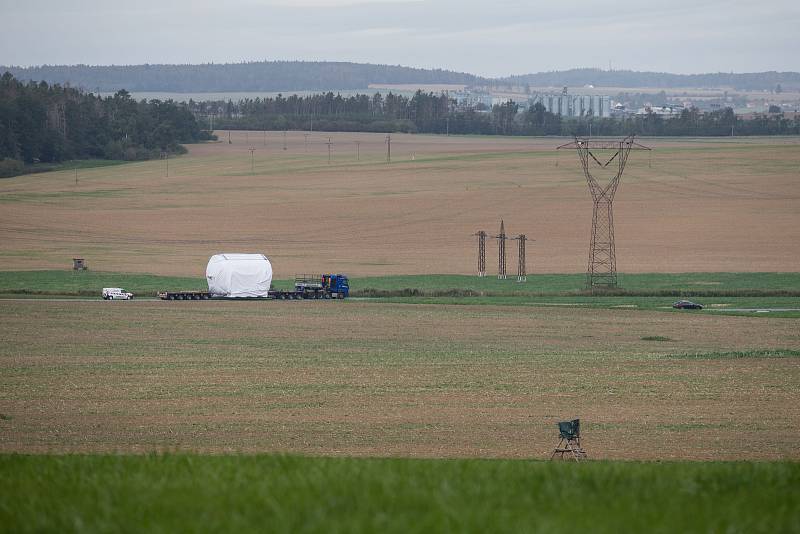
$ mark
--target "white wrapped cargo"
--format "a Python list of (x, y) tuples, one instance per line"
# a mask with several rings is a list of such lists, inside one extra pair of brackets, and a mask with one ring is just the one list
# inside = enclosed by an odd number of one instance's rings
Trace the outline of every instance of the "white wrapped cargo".
[(206, 274), (209, 292), (212, 296), (219, 297), (239, 298), (256, 297), (267, 297), (272, 278), (272, 268), (268, 259), (262, 254), (225, 253), (212, 256), (207, 265)]

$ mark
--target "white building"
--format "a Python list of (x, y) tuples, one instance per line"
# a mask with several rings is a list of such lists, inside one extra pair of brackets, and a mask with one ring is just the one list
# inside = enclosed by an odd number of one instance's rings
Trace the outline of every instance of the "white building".
[(479, 107), (489, 111), (491, 110), (494, 103), (494, 99), (491, 94), (482, 92), (466, 91), (450, 92), (450, 96), (455, 99), (458, 107), (462, 109), (475, 109)]
[(540, 102), (548, 112), (559, 114), (564, 117), (583, 117), (587, 116), (604, 117), (611, 117), (611, 101), (609, 96), (603, 95), (573, 95), (565, 93), (556, 94), (540, 93), (530, 97), (527, 105), (532, 106)]

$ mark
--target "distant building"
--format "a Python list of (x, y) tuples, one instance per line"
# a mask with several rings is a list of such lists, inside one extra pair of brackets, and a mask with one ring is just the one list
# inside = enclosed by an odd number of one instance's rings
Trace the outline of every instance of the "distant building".
[(559, 114), (564, 117), (584, 117), (588, 116), (601, 117), (608, 117), (612, 116), (611, 100), (609, 96), (603, 95), (575, 95), (569, 94), (565, 91), (559, 94), (540, 93), (531, 96), (528, 101), (528, 106), (532, 106), (540, 102), (548, 112)]
[(636, 114), (641, 116), (653, 114), (666, 118), (672, 118), (670, 117), (680, 116), (685, 107), (682, 106), (646, 106), (639, 109)]
[(455, 99), (457, 108), (461, 110), (474, 109), (489, 111), (491, 111), (494, 101), (492, 95), (486, 92), (472, 91), (465, 90), (449, 93), (452, 98)]

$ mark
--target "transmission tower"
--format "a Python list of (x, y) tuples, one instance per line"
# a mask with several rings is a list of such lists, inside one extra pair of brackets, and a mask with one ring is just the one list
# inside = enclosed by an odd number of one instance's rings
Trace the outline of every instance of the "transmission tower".
[(478, 277), (486, 277), (486, 263), (485, 248), (487, 233), (482, 230), (473, 235), (478, 236)]
[(527, 282), (526, 263), (526, 244), (527, 238), (525, 234), (521, 234), (514, 238), (509, 238), (518, 241), (518, 267), (517, 282)]
[[(587, 288), (592, 289), (599, 287), (611, 288), (617, 286), (617, 278), (613, 218), (613, 200), (631, 150), (651, 150), (650, 148), (635, 142), (633, 135), (620, 140), (611, 140), (593, 141), (587, 138), (576, 137), (574, 141), (557, 147), (557, 149), (576, 149), (582, 165), (593, 201), (592, 229), (587, 272)], [(610, 171), (611, 177), (606, 185), (601, 185), (593, 173), (599, 170), (609, 169), (606, 174)], [(609, 167), (616, 160), (616, 165)]]
[(496, 236), (492, 236), (498, 240), (498, 279), (506, 279), (506, 244), (507, 236), (505, 232), (503, 220), (501, 218), (500, 233)]

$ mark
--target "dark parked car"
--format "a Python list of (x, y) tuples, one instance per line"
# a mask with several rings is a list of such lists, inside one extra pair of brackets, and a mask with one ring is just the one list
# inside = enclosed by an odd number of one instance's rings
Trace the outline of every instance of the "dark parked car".
[(703, 305), (698, 303), (693, 302), (688, 300), (681, 300), (673, 303), (672, 307), (678, 309), (703, 309)]

